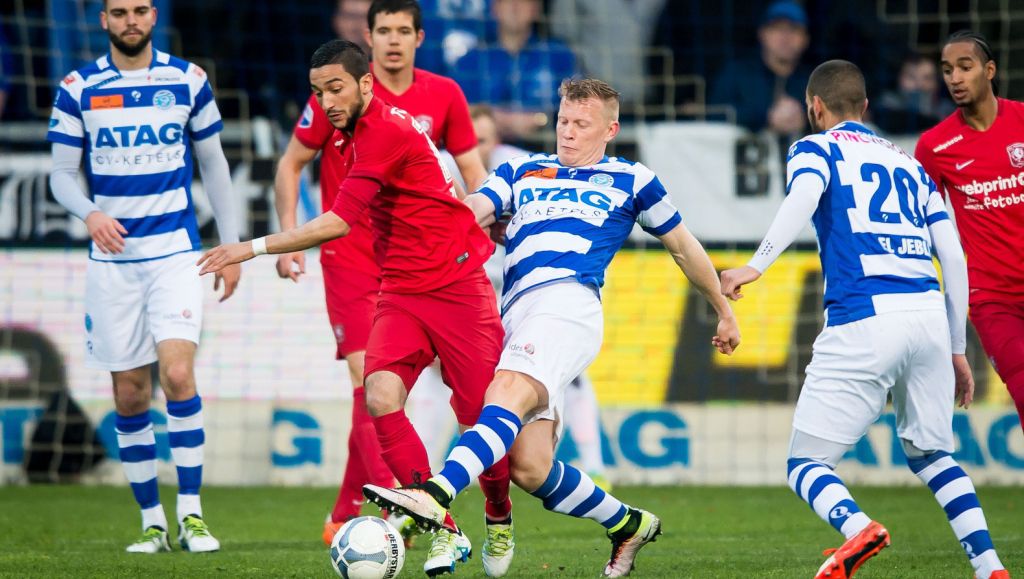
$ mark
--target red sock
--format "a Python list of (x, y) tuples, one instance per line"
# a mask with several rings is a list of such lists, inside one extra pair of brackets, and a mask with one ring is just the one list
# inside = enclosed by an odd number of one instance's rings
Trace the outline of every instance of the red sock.
[(353, 390), (353, 402), (352, 425), (349, 440), (349, 448), (362, 462), (364, 477), (359, 483), (361, 496), (361, 485), (369, 483), (384, 486), (393, 486), (395, 478), (382, 456), (381, 445), (379, 441), (373, 419), (367, 411), (364, 386)]
[(420, 438), (402, 409), (388, 414), (372, 418), (381, 450), (381, 456), (401, 485), (405, 486), (426, 481), (432, 476), (426, 450)]
[(497, 463), (482, 473), (478, 478), (482, 490), (485, 497), (485, 510), (486, 518), (491, 521), (503, 521), (511, 517), (512, 504), (509, 497), (510, 478), (509, 469), (509, 460), (506, 456)]
[(350, 518), (359, 516), (363, 500), (362, 487), (367, 478), (362, 461), (357, 454), (357, 449), (354, 448), (352, 436), (350, 437), (348, 447), (349, 453), (342, 482), (339, 491), (331, 516), (332, 521), (336, 523), (345, 521)]

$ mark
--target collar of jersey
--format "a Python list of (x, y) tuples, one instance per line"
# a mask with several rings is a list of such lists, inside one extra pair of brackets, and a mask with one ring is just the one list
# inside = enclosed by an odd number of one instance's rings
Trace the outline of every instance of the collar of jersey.
[[(110, 69), (120, 74), (124, 74), (116, 66), (113, 61), (111, 51), (105, 54), (105, 58), (107, 66), (102, 70)], [(151, 46), (152, 55), (150, 64), (147, 70), (152, 70), (157, 63), (158, 52), (156, 48)], [(136, 71), (127, 71), (130, 73)]]
[(865, 133), (865, 134), (874, 135), (875, 133), (864, 124), (854, 121), (843, 121), (833, 127), (826, 132), (837, 130)]

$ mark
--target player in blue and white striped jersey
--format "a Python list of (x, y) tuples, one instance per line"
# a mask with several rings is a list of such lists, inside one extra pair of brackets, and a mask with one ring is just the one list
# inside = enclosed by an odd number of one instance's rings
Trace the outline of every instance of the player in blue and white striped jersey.
[[(821, 565), (816, 578), (847, 579), (866, 561), (890, 543), (889, 531), (862, 512), (833, 468), (878, 418), (890, 395), (896, 415), (896, 429), (912, 471), (936, 494), (979, 579), (1009, 578), (996, 553), (971, 480), (951, 456), (954, 449), (952, 421), (955, 394), (965, 408), (973, 399), (973, 375), (964, 355), (966, 342), (967, 275), (963, 252), (935, 185), (914, 157), (868, 129), (861, 121), (867, 102), (863, 75), (854, 64), (839, 60), (823, 63), (812, 73), (806, 90), (810, 125), (820, 133), (799, 140), (789, 151), (787, 197), (757, 252), (747, 266), (722, 273), (722, 291), (734, 299), (742, 298), (741, 287), (758, 279), (811, 219), (817, 232), (825, 285), (826, 326), (814, 343), (813, 354), (797, 404), (787, 467), (790, 487), (847, 540)], [(943, 300), (932, 259), (933, 248), (941, 263), (946, 292)]]
[[(238, 241), (229, 170), (218, 135), (223, 126), (208, 79), (200, 67), (152, 48), (151, 35), (158, 15), (150, 0), (106, 0), (99, 19), (110, 38), (110, 53), (67, 75), (59, 85), (46, 139), (52, 143), (53, 166), (50, 182), (57, 201), (86, 223), (92, 240), (85, 298), (88, 366), (111, 371), (117, 416), (116, 427), (122, 464), (142, 513), (143, 536), (127, 548), (129, 552), (153, 553), (168, 550), (166, 518), (158, 496), (155, 437), (149, 416), (152, 362), (159, 362), (160, 383), (167, 397), (169, 443), (178, 474), (177, 518), (180, 544), (189, 551), (213, 551), (220, 548), (204, 521), (199, 495), (202, 475), (204, 435), (201, 400), (196, 391), (193, 365), (201, 327), (203, 294), (196, 265), (200, 243), (194, 203), (190, 191), (195, 153), (222, 242)], [(215, 289), (224, 282), (223, 302), (234, 292), (241, 271), (234, 265), (216, 278)], [(79, 185), (78, 174), (83, 156), (88, 194)]]
[[(482, 226), (488, 226), (508, 211), (513, 214), (507, 229), (502, 315), (505, 332), (504, 348), (477, 423), (461, 437), (439, 474), (423, 484), (399, 490), (368, 485), (363, 492), (374, 501), (403, 511), (427, 525), (441, 525), (450, 502), (479, 474), (510, 451), (512, 478), (517, 485), (541, 499), (548, 510), (596, 521), (606, 528), (613, 548), (603, 575), (616, 578), (630, 573), (637, 551), (660, 533), (661, 522), (653, 514), (626, 505), (596, 486), (587, 474), (554, 459), (554, 447), (561, 430), (562, 415), (573, 410), (563, 406), (564, 390), (596, 358), (603, 336), (603, 317), (599, 294), (607, 266), (636, 223), (662, 240), (684, 274), (706, 298), (720, 317), (713, 344), (726, 355), (739, 345), (739, 332), (730, 307), (722, 295), (714, 267), (698, 241), (689, 233), (654, 172), (640, 164), (604, 155), (607, 145), (618, 133), (619, 94), (603, 81), (587, 79), (563, 81), (557, 124), (557, 155), (536, 155), (515, 159), (500, 166), (467, 201)], [(505, 574), (510, 558), (497, 575)]]

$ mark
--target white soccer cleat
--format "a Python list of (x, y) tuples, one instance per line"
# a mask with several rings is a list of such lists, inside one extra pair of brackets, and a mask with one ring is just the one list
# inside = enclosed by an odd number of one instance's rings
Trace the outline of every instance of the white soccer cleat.
[(633, 518), (639, 518), (635, 530), (631, 532), (627, 532), (623, 529), (616, 533), (609, 533), (608, 535), (612, 542), (611, 556), (603, 572), (603, 577), (627, 577), (634, 568), (636, 555), (642, 547), (651, 542), (655, 541), (657, 536), (661, 534), (661, 520), (650, 512), (630, 508), (628, 517)]
[(168, 534), (163, 528), (152, 526), (145, 530), (140, 538), (126, 548), (126, 552), (131, 553), (153, 554), (161, 552), (170, 552), (171, 548), (168, 542)]
[(202, 552), (212, 552), (220, 550), (220, 544), (218, 540), (212, 536), (206, 523), (202, 518), (196, 515), (189, 515), (179, 522), (179, 529), (178, 540), (182, 548), (186, 551), (197, 553)]
[(403, 513), (413, 518), (417, 525), (428, 530), (435, 531), (443, 527), (447, 510), (437, 499), (426, 490), (416, 485), (402, 488), (389, 488), (371, 484), (363, 486), (363, 493), (366, 498), (380, 507), (391, 512)]
[(435, 532), (424, 566), (424, 572), (431, 577), (444, 574), (455, 574), (456, 563), (465, 562), (472, 556), (472, 546), (470, 541), (461, 531), (455, 532), (443, 528)]
[(513, 524), (485, 524), (487, 535), (482, 550), (482, 561), (485, 574), (490, 577), (502, 577), (507, 574), (513, 559), (515, 545)]

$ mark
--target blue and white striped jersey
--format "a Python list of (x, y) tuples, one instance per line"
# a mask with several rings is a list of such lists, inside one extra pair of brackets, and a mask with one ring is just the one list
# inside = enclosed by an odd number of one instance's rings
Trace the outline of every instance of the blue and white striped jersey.
[(847, 121), (829, 130), (800, 139), (789, 149), (788, 160), (787, 194), (796, 177), (807, 174), (819, 177), (824, 184), (824, 192), (813, 216), (825, 282), (824, 304), (828, 326), (840, 325), (890, 311), (945, 310), (932, 257), (932, 243), (928, 225), (949, 218), (941, 195), (921, 165), (909, 154), (859, 123)]
[(85, 172), (91, 198), (102, 211), (119, 221), (127, 230), (124, 253), (105, 254), (93, 248), (89, 257), (102, 261), (133, 262), (154, 259), (201, 248), (190, 188), (193, 177), (192, 142), (204, 139), (220, 131), (223, 125), (206, 75), (200, 67), (155, 49), (150, 69), (120, 72), (107, 55), (71, 73), (60, 83), (49, 126), (47, 141), (83, 148)]
[(597, 289), (603, 285), (606, 268), (637, 222), (647, 231), (655, 235), (665, 234), (682, 221), (654, 173), (642, 164), (615, 157), (604, 157), (598, 164), (582, 167), (570, 167), (560, 164), (556, 154), (538, 154), (511, 160), (503, 164), (484, 182), (479, 191), (494, 203), (496, 216), (512, 212), (507, 234), (502, 305), (503, 312), (523, 293), (539, 286), (561, 280), (572, 279)]

